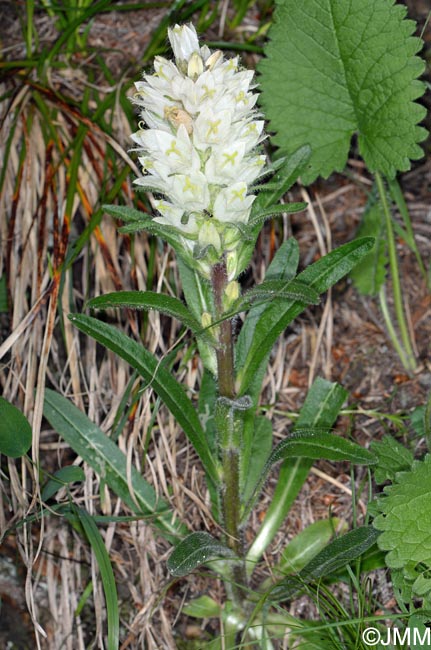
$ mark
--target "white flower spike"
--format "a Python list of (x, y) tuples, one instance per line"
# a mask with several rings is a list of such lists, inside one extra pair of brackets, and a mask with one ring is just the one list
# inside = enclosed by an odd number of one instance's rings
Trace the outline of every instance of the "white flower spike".
[(175, 64), (162, 57), (155, 57), (154, 74), (144, 76), (144, 80), (136, 83), (136, 93), (133, 100), (141, 109), (143, 127), (133, 135), (144, 175), (134, 182), (162, 196), (152, 204), (157, 212), (156, 222), (175, 232), (181, 243), (183, 255), (206, 277), (210, 276), (211, 266), (226, 257), (231, 281), (237, 276), (239, 254), (243, 241), (243, 228), (247, 225), (255, 196), (249, 193), (249, 187), (262, 173), (265, 159), (258, 148), (263, 139), (263, 120), (259, 120), (255, 107), (257, 94), (252, 92), (253, 72), (239, 69), (237, 57), (226, 60), (221, 51), (211, 52), (207, 46), (200, 46), (195, 27), (191, 24), (168, 29), (168, 35), (175, 58)]

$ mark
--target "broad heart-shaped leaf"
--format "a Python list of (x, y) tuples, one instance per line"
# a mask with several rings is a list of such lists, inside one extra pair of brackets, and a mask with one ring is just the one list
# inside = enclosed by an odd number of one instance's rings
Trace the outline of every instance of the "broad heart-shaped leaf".
[(383, 483), (389, 480), (394, 482), (397, 472), (403, 471), (411, 469), (414, 458), (412, 452), (399, 442), (389, 435), (385, 435), (380, 441), (374, 441), (370, 443), (370, 448), (377, 458), (377, 465), (373, 469), (374, 478), (377, 484)]
[(356, 288), (361, 294), (373, 296), (377, 295), (385, 281), (386, 275), (387, 254), (386, 251), (387, 246), (385, 237), (384, 226), (384, 220), (381, 203), (373, 197), (369, 202), (362, 216), (362, 222), (357, 233), (358, 237), (367, 236), (371, 236), (375, 238), (375, 243), (373, 248), (370, 253), (361, 260), (352, 270), (350, 274)]
[[(239, 384), (239, 395), (248, 394), (254, 399), (257, 387), (256, 377), (262, 378), (262, 369), (273, 346), (278, 337), (291, 321), (305, 309), (305, 304), (301, 301), (287, 300), (283, 303), (277, 301), (263, 311), (255, 324), (253, 336), (244, 341), (241, 331), (236, 349), (237, 380)], [(375, 240), (371, 238), (362, 238), (341, 246), (308, 267), (297, 276), (296, 280), (309, 286), (319, 294), (325, 291), (350, 271), (371, 249)]]
[(199, 334), (204, 338), (211, 340), (208, 334), (204, 331), (200, 322), (196, 320), (184, 304), (177, 298), (151, 291), (119, 291), (101, 295), (88, 301), (86, 306), (92, 309), (126, 308), (140, 310), (149, 310), (154, 309), (162, 313), (175, 318), (181, 322), (195, 334)]
[(140, 344), (113, 326), (88, 316), (80, 314), (74, 314), (69, 316), (74, 325), (128, 362), (132, 367), (136, 369), (161, 398), (181, 426), (201, 459), (210, 479), (217, 485), (218, 481), (218, 472), (194, 406), (186, 394), (184, 389), (171, 374), (157, 359)]
[(414, 55), (422, 48), (422, 40), (411, 36), (415, 29), (415, 22), (404, 19), (406, 9), (390, 0), (302, 0), (277, 0), (275, 18), (264, 58), (259, 65), (261, 94), (261, 102), (271, 130), (275, 131), (274, 144), (288, 151), (308, 143), (312, 150), (309, 170), (301, 178), (307, 185), (319, 175), (326, 177), (335, 170), (341, 171), (345, 168), (352, 135), (358, 133), (359, 150), (371, 172), (379, 171), (390, 178), (397, 172), (409, 169), (409, 159), (422, 158), (423, 152), (417, 144), (426, 137), (426, 131), (417, 125), (425, 116), (425, 109), (413, 101), (424, 93), (426, 87), (416, 79), (424, 70), (424, 62)]
[(431, 538), (430, 534), (431, 514), (431, 457), (428, 453), (422, 461), (414, 461), (411, 470), (399, 472), (396, 476), (394, 483), (384, 489), (384, 495), (379, 496), (377, 500), (377, 506), (381, 514), (377, 516), (373, 522), (374, 527), (379, 531), (383, 531), (379, 538), (378, 544), (381, 549), (388, 552), (386, 556), (386, 563), (391, 568), (399, 568), (420, 563), (431, 569)]
[(12, 458), (17, 458), (25, 455), (31, 446), (32, 442), (32, 429), (30, 424), (27, 419), (21, 411), (2, 397), (0, 397), (0, 453)]
[[(172, 540), (185, 533), (185, 527), (175, 521), (167, 503), (157, 497), (154, 489), (132, 465), (130, 469), (130, 478), (126, 457), (116, 444), (80, 410), (64, 397), (52, 390), (46, 388), (44, 408), (44, 415), (51, 425), (80, 457), (93, 469), (133, 512), (151, 516), (155, 524), (164, 534), (167, 538)], [(133, 493), (129, 490), (129, 478)]]
[(216, 558), (229, 558), (233, 559), (236, 557), (233, 551), (206, 532), (196, 532), (190, 534), (175, 547), (167, 563), (168, 569), (173, 576), (178, 577), (184, 576), (200, 565)]
[[(247, 568), (250, 573), (259, 559), (278, 531), (307, 477), (313, 461), (307, 458), (300, 457), (286, 459), (281, 466), (278, 480), (271, 503), (267, 511), (261, 527), (247, 554)], [(311, 427), (322, 427), (331, 428), (348, 394), (339, 384), (330, 382), (318, 377), (309, 390), (296, 425), (297, 428)], [(248, 514), (246, 510), (244, 517), (244, 521)]]
[(375, 543), (380, 534), (370, 526), (361, 526), (335, 539), (320, 552), (295, 576), (289, 576), (278, 583), (272, 590), (270, 596), (271, 600), (281, 601), (290, 599), (308, 584), (316, 580), (327, 577), (362, 555), (366, 551)]

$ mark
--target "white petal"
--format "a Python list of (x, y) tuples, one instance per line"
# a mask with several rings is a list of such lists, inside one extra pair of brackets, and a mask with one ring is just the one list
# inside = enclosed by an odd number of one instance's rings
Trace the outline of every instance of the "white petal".
[(192, 24), (180, 26), (176, 24), (173, 29), (168, 29), (168, 35), (174, 55), (177, 61), (188, 61), (191, 55), (195, 52), (199, 52), (199, 43), (196, 31), (194, 26)]

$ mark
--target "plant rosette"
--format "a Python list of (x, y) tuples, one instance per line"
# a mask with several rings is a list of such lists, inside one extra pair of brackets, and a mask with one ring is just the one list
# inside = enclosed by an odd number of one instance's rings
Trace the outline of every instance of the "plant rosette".
[(151, 200), (157, 214), (152, 221), (162, 225), (171, 236), (175, 232), (183, 257), (206, 278), (210, 278), (211, 268), (225, 257), (229, 279), (237, 278), (241, 255), (241, 247), (255, 197), (250, 191), (251, 184), (265, 173), (265, 158), (259, 146), (263, 139), (264, 122), (254, 108), (258, 95), (252, 92), (253, 71), (240, 69), (238, 57), (225, 60), (221, 51), (211, 52), (207, 46), (200, 47), (195, 27), (190, 24), (168, 29), (168, 35), (175, 57), (175, 63), (159, 56), (155, 58), (153, 74), (144, 74), (143, 81), (136, 82), (136, 92), (132, 100), (140, 107), (141, 127), (132, 137), (137, 146), (143, 176), (135, 180), (135, 184), (157, 195)]

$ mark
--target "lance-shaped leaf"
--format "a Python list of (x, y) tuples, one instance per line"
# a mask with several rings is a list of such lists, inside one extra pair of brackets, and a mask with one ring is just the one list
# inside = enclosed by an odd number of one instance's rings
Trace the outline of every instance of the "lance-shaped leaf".
[[(254, 386), (255, 391), (256, 377), (262, 376), (262, 366), (266, 364), (267, 357), (278, 337), (291, 321), (305, 309), (305, 302), (288, 299), (282, 304), (278, 301), (266, 308), (255, 324), (254, 335), (245, 342), (241, 331), (238, 341), (236, 361), (238, 369), (237, 377), (239, 385), (239, 394), (251, 394), (249, 386)], [(325, 291), (350, 271), (371, 249), (375, 240), (371, 238), (362, 238), (344, 245), (333, 251), (308, 267), (297, 276), (296, 280), (310, 287), (319, 294)]]
[(245, 509), (246, 515), (250, 510), (254, 501), (262, 488), (273, 465), (283, 460), (298, 457), (313, 459), (323, 459), (335, 461), (340, 461), (344, 460), (359, 464), (371, 465), (377, 463), (377, 458), (369, 451), (357, 444), (341, 437), (317, 428), (297, 429), (278, 444), (269, 456), (250, 503)]
[(44, 407), (44, 415), (51, 425), (80, 457), (93, 469), (133, 512), (149, 516), (153, 519), (156, 526), (162, 530), (168, 539), (174, 539), (184, 532), (184, 527), (175, 521), (169, 505), (161, 499), (158, 499), (154, 489), (133, 466), (128, 470), (126, 456), (111, 439), (80, 410), (64, 397), (54, 391), (46, 389)]
[(270, 130), (275, 131), (274, 144), (288, 151), (308, 143), (312, 150), (309, 169), (301, 177), (307, 185), (319, 175), (326, 177), (335, 170), (342, 171), (345, 166), (352, 136), (357, 132), (360, 152), (371, 172), (379, 171), (390, 177), (410, 167), (409, 159), (422, 158), (423, 152), (417, 143), (426, 138), (426, 130), (416, 125), (425, 117), (426, 109), (413, 101), (424, 93), (426, 87), (416, 79), (423, 71), (425, 62), (414, 56), (422, 47), (421, 39), (413, 37), (415, 22), (404, 19), (407, 9), (388, 0), (356, 0), (350, 3), (343, 0), (277, 0), (275, 20), (269, 35), (270, 39), (259, 67), (262, 106), (270, 124)]
[(376, 457), (369, 451), (357, 444), (334, 434), (325, 432), (318, 429), (302, 430), (297, 430), (278, 444), (271, 454), (268, 460), (268, 467), (274, 464), (289, 457), (303, 457), (317, 459), (321, 458), (328, 460), (339, 461), (344, 460), (359, 464), (371, 465), (377, 462)]
[[(311, 152), (309, 146), (303, 146), (286, 157), (281, 166), (274, 175), (271, 183), (277, 187), (272, 191), (259, 193), (252, 206), (252, 210), (250, 215), (251, 221), (257, 215), (267, 208), (276, 204), (297, 180), (302, 174), (307, 167)], [(261, 229), (263, 223), (259, 222), (251, 229), (251, 237), (250, 241), (244, 241), (240, 251), (240, 257), (238, 267), (238, 273), (243, 272), (248, 266), (255, 247), (255, 243)]]
[[(282, 463), (278, 480), (271, 503), (268, 508), (263, 522), (247, 554), (247, 568), (250, 573), (259, 559), (276, 534), (280, 527), (306, 479), (314, 460), (302, 457), (296, 458), (289, 458)], [(331, 428), (347, 396), (347, 392), (339, 384), (329, 382), (318, 376), (309, 390), (296, 425), (297, 428), (311, 427), (316, 428)]]
[(248, 291), (241, 299), (243, 306), (256, 300), (267, 299), (278, 299), (282, 300), (291, 299), (301, 301), (305, 304), (319, 304), (320, 300), (318, 292), (312, 287), (296, 280), (291, 280), (287, 282), (283, 280), (265, 280), (265, 281)]
[(101, 295), (92, 299), (87, 302), (87, 307), (94, 309), (124, 308), (140, 310), (149, 310), (153, 309), (177, 319), (192, 331), (195, 335), (199, 335), (209, 340), (213, 340), (203, 329), (201, 324), (193, 316), (184, 304), (178, 299), (172, 296), (162, 294), (150, 291), (119, 291)]
[(253, 227), (258, 224), (260, 224), (267, 220), (267, 219), (275, 217), (285, 213), (288, 214), (299, 212), (303, 210), (307, 207), (307, 203), (303, 202), (295, 202), (297, 203), (292, 203), (272, 205), (261, 209), (259, 212), (255, 212), (250, 218), (249, 225)]
[(308, 167), (311, 155), (311, 148), (306, 144), (284, 157), (283, 149), (280, 153), (280, 159), (273, 163), (277, 168), (270, 185), (273, 189), (269, 192), (266, 191), (258, 195), (252, 206), (251, 220), (265, 209), (277, 203), (295, 183), (301, 175), (303, 175)]
[(272, 588), (270, 596), (270, 600), (281, 601), (290, 599), (310, 583), (316, 580), (329, 576), (360, 556), (375, 543), (380, 534), (370, 526), (361, 526), (335, 539), (312, 559), (296, 576), (288, 576)]
[(186, 575), (199, 566), (211, 560), (222, 558), (234, 559), (236, 557), (233, 551), (206, 532), (196, 532), (189, 535), (178, 544), (173, 551), (167, 563), (170, 573), (176, 577), (181, 577)]
[(187, 396), (183, 387), (163, 365), (147, 350), (140, 344), (113, 326), (88, 316), (80, 314), (72, 314), (69, 318), (78, 329), (91, 336), (100, 343), (117, 354), (135, 368), (161, 398), (183, 429), (199, 456), (211, 480), (217, 485), (218, 481), (218, 472), (199, 419), (193, 404)]

